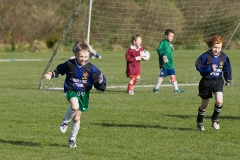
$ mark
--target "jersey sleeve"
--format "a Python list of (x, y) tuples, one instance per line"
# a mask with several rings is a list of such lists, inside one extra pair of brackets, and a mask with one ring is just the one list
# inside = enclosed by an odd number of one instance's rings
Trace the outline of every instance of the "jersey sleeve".
[(225, 63), (222, 72), (223, 70), (223, 76), (226, 82), (229, 81), (233, 80), (232, 79), (232, 70), (229, 58), (227, 56), (226, 58), (226, 62)]
[(157, 53), (161, 56), (163, 56), (165, 53), (166, 46), (165, 48), (166, 44), (166, 43), (163, 39), (163, 41), (161, 41), (157, 49)]
[(54, 71), (52, 71), (53, 75), (52, 79), (53, 78), (58, 78), (59, 74), (63, 75), (66, 74), (66, 70), (68, 61), (64, 63), (58, 65)]
[[(95, 88), (100, 91), (105, 91), (106, 87), (106, 79), (105, 77), (99, 69), (95, 68), (94, 68), (92, 72), (92, 80), (94, 88)], [(99, 80), (101, 73), (103, 76), (103, 81), (100, 83), (99, 84)]]
[(130, 48), (126, 51), (125, 57), (127, 61), (131, 63), (136, 61), (136, 59), (134, 55), (133, 56), (132, 52)]
[(195, 63), (196, 69), (198, 71), (201, 73), (209, 73), (213, 71), (211, 62), (210, 64), (205, 64), (207, 60), (207, 57), (203, 55), (199, 56), (201, 57), (198, 57)]

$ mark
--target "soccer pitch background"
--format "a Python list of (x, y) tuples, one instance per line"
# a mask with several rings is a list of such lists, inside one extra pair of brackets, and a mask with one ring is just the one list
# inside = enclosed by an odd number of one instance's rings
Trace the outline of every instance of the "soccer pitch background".
[[(126, 63), (125, 58), (125, 51), (114, 52), (110, 51), (100, 52), (103, 58), (90, 60), (95, 65), (103, 72), (107, 79), (107, 90), (102, 93), (93, 89), (90, 95), (89, 111), (83, 114), (81, 118), (81, 127), (77, 139), (77, 148), (72, 149), (68, 148), (68, 139), (69, 129), (66, 134), (60, 133), (59, 126), (69, 104), (65, 99), (62, 91), (38, 90), (39, 80), (50, 58), (53, 53), (0, 53), (0, 59), (7, 60), (0, 63), (1, 70), (0, 75), (1, 82), (0, 101), (1, 120), (0, 153), (1, 159), (69, 159), (84, 160), (127, 159), (149, 159), (153, 160), (158, 159), (214, 159), (238, 160), (240, 156), (240, 129), (239, 125), (240, 117), (239, 113), (240, 77), (239, 62), (240, 56), (239, 51), (226, 50), (226, 54), (229, 56), (233, 71), (233, 85), (229, 87), (224, 87), (224, 102), (222, 111), (219, 116), (221, 128), (217, 131), (212, 128), (210, 118), (213, 111), (214, 99), (210, 99), (210, 105), (206, 112), (204, 122), (206, 131), (202, 132), (197, 131), (196, 126), (197, 110), (201, 100), (197, 95), (200, 77), (194, 66), (196, 58), (206, 50), (181, 51), (175, 50), (174, 57), (177, 79), (181, 89), (185, 90), (184, 94), (174, 93), (168, 76), (164, 81), (159, 94), (154, 94), (152, 90), (159, 73), (157, 51), (150, 51), (151, 55), (150, 61), (141, 61), (142, 73), (140, 82), (135, 89), (135, 95), (132, 96), (125, 94), (128, 79), (125, 74)], [(64, 77), (50, 81), (54, 84), (58, 82), (63, 83)], [(71, 52), (65, 54), (66, 58), (73, 56)], [(59, 59), (64, 63), (64, 59)]]
[[(122, 88), (127, 87), (128, 80), (129, 80), (126, 76), (126, 68), (125, 51), (104, 51), (99, 53), (105, 56), (101, 59), (89, 59), (93, 64), (100, 68), (100, 69), (104, 74), (107, 78), (107, 88)], [(174, 53), (174, 61), (178, 84), (181, 86), (198, 85), (200, 78), (201, 78), (199, 72), (196, 71), (195, 66), (195, 61), (200, 54), (201, 54), (206, 50), (193, 50), (189, 51), (183, 50), (175, 50)], [(151, 50), (151, 57), (149, 61), (141, 61), (141, 69), (142, 67), (141, 79), (135, 88), (142, 87), (153, 87), (159, 75), (159, 69), (158, 56), (156, 51)], [(64, 76), (59, 76), (59, 78), (54, 80), (55, 81), (50, 81), (43, 79), (42, 84), (42, 89), (52, 89), (63, 90), (63, 82), (65, 78)], [(68, 58), (72, 56), (71, 52), (65, 53), (67, 52), (58, 52), (53, 62), (48, 70), (54, 70), (58, 64), (65, 62)], [(233, 65), (233, 78), (232, 85), (240, 85), (240, 78), (238, 74), (236, 74), (238, 68)], [(238, 51), (231, 51), (228, 55), (230, 59), (231, 63), (238, 63), (239, 58), (238, 57)], [(171, 77), (166, 77), (163, 82), (163, 86), (173, 86), (169, 81)]]

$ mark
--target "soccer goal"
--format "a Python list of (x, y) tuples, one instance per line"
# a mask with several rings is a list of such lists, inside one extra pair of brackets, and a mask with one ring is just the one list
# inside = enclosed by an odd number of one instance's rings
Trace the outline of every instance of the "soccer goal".
[[(143, 38), (145, 48), (151, 50), (155, 50), (163, 37), (165, 29), (170, 28), (175, 31), (174, 46), (176, 50), (206, 49), (205, 41), (215, 34), (223, 35), (227, 42), (226, 49), (235, 47), (231, 42), (236, 36), (240, 36), (240, 32), (239, 28), (240, 22), (240, 0), (216, 0), (212, 1), (206, 0), (124, 0), (81, 0), (65, 29), (61, 38), (53, 54), (40, 79), (39, 89), (63, 89), (63, 77), (59, 77), (57, 80), (51, 81), (46, 81), (43, 76), (46, 72), (54, 69), (56, 65), (63, 62), (73, 56), (72, 51), (72, 46), (76, 40), (82, 40), (87, 38), (89, 43), (95, 48), (100, 48), (104, 50), (126, 50), (129, 46), (132, 34), (136, 33), (140, 33)], [(188, 82), (192, 83), (196, 82)]]

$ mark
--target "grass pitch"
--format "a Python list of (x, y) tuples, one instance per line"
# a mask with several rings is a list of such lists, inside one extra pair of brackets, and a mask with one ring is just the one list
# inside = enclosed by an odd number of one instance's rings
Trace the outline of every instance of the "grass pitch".
[[(109, 88), (103, 93), (93, 90), (90, 95), (90, 102), (89, 111), (83, 114), (81, 118), (81, 127), (77, 139), (77, 148), (72, 149), (68, 148), (68, 138), (69, 130), (64, 134), (60, 133), (59, 126), (69, 104), (65, 99), (62, 91), (47, 91), (38, 89), (39, 79), (49, 60), (52, 53), (0, 53), (1, 59), (41, 59), (41, 61), (14, 61), (0, 62), (1, 72), (0, 110), (1, 114), (0, 158), (6, 160), (23, 160), (27, 159), (40, 160), (44, 159), (109, 160), (138, 160), (179, 159), (184, 160), (188, 159), (195, 160), (199, 159), (224, 160), (238, 160), (240, 156), (239, 152), (240, 148), (239, 108), (240, 104), (239, 99), (240, 91), (239, 84), (239, 62), (240, 56), (239, 51), (226, 51), (230, 58), (233, 69), (233, 79), (234, 85), (224, 88), (224, 105), (220, 117), (221, 128), (217, 131), (212, 128), (210, 118), (213, 111), (214, 99), (211, 99), (209, 108), (206, 112), (204, 121), (205, 125), (205, 132), (196, 131), (196, 120), (197, 110), (201, 100), (197, 95), (198, 91), (197, 85), (181, 86), (186, 92), (182, 94), (173, 93), (173, 87), (162, 87), (159, 94), (152, 93), (152, 88), (158, 75), (158, 65), (156, 52), (151, 50), (151, 60), (147, 62), (142, 62), (142, 74), (140, 82), (135, 89), (135, 96), (130, 96), (125, 93), (128, 80), (125, 75), (125, 61), (124, 57), (125, 51), (121, 52), (102, 52), (103, 59), (90, 60), (104, 73), (108, 81), (108, 86), (121, 86), (114, 88)], [(175, 65), (179, 84), (193, 84), (198, 83), (200, 77), (194, 66), (195, 59), (204, 51), (175, 51)], [(169, 85), (169, 79), (165, 78), (164, 84)], [(148, 84), (151, 87), (140, 87)]]

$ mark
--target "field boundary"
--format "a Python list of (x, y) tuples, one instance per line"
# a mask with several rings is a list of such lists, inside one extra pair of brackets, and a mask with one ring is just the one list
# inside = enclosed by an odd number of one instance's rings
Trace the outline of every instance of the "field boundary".
[(14, 58), (10, 59), (0, 59), (0, 62), (21, 62), (34, 61), (43, 61), (40, 59), (17, 59)]
[[(138, 85), (134, 86), (134, 88), (150, 88), (156, 86), (154, 85)], [(108, 86), (105, 88), (110, 89), (123, 88), (127, 88), (127, 85), (123, 86), (124, 85), (120, 85), (118, 86)], [(44, 88), (41, 90), (52, 90), (61, 91), (64, 89), (62, 88)], [(178, 84), (178, 86), (196, 86), (199, 84)], [(161, 87), (172, 87), (172, 84), (163, 84), (165, 85), (161, 85)]]

